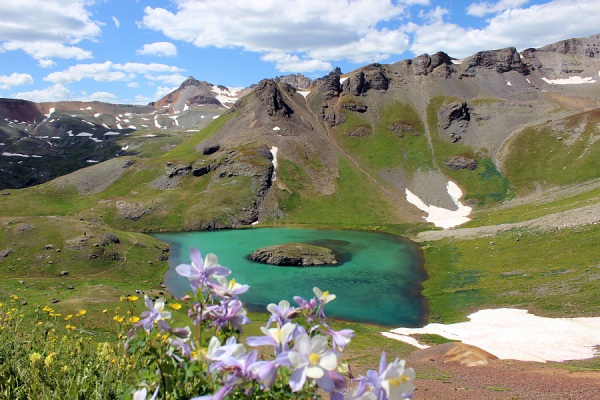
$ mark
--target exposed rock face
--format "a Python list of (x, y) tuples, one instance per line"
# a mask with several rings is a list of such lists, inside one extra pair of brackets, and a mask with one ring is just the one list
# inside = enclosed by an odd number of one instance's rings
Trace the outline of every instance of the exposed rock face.
[(255, 90), (257, 98), (261, 101), (268, 115), (273, 116), (279, 115), (282, 116), (288, 116), (294, 111), (284, 102), (283, 97), (275, 81), (270, 79), (266, 79), (261, 81), (260, 81)]
[(250, 256), (252, 260), (273, 265), (286, 266), (299, 266), (303, 267), (320, 265), (337, 264), (337, 261), (332, 250), (324, 247), (311, 245), (300, 243), (290, 243), (280, 245), (264, 247), (254, 251)]
[(456, 142), (460, 140), (467, 130), (470, 119), (470, 111), (465, 101), (461, 103), (456, 103), (445, 105), (440, 108), (438, 116), (439, 120), (438, 124), (439, 128), (444, 129), (451, 138), (452, 142)]
[(172, 162), (168, 162), (166, 168), (166, 172), (169, 178), (171, 178), (177, 175), (185, 176), (192, 172), (192, 166), (188, 164), (176, 164)]
[(0, 116), (3, 118), (7, 118), (10, 120), (15, 120), (21, 122), (33, 123), (36, 122), (41, 122), (45, 117), (37, 104), (26, 100), (10, 99), (0, 99)]
[(318, 90), (324, 93), (323, 100), (327, 101), (331, 99), (340, 95), (340, 75), (334, 74), (330, 74), (322, 78), (322, 83)]
[(529, 70), (522, 60), (519, 54), (514, 47), (510, 47), (504, 49), (480, 52), (466, 59), (463, 63), (465, 67), (465, 76), (474, 76), (478, 68), (482, 68), (490, 70), (494, 70), (499, 73), (503, 73), (511, 71), (516, 71), (524, 75), (528, 75), (530, 72)]
[(314, 85), (313, 80), (299, 73), (297, 74), (292, 74), (283, 76), (279, 76), (273, 79), (276, 83), (285, 83), (290, 85), (295, 88), (300, 89), (308, 89)]
[(131, 220), (136, 221), (142, 218), (142, 216), (148, 213), (148, 209), (142, 205), (138, 203), (130, 203), (126, 201), (121, 200), (116, 202), (116, 207), (119, 213), (123, 218)]
[(449, 77), (455, 70), (452, 66), (452, 60), (445, 52), (438, 52), (431, 56), (424, 54), (409, 60), (415, 75), (425, 75), (432, 74), (443, 77)]
[(347, 88), (352, 94), (356, 96), (367, 93), (370, 90), (381, 90), (386, 91), (389, 87), (389, 79), (386, 75), (383, 66), (380, 64), (372, 64), (365, 67), (357, 74), (348, 80), (348, 84)]
[(458, 170), (465, 169), (472, 170), (476, 169), (478, 165), (476, 160), (464, 157), (458, 156), (453, 156), (444, 161), (444, 164), (449, 168), (453, 170)]

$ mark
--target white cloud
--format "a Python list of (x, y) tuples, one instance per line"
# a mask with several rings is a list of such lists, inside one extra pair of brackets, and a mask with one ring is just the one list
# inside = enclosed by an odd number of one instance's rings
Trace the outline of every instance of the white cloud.
[(109, 102), (107, 103), (114, 102), (117, 98), (117, 96), (112, 93), (108, 92), (95, 92), (89, 95), (85, 94), (81, 97), (76, 99), (76, 100), (83, 101), (94, 101)]
[(322, 70), (332, 70), (332, 66), (330, 63), (312, 59), (302, 59), (296, 55), (281, 53), (268, 53), (260, 57), (264, 61), (275, 62), (277, 70), (284, 72), (310, 72)]
[(55, 66), (56, 64), (56, 62), (52, 60), (48, 59), (39, 59), (38, 61), (38, 65), (42, 68), (50, 68)]
[(62, 84), (80, 81), (84, 79), (92, 79), (100, 82), (123, 81), (129, 80), (127, 74), (121, 71), (115, 70), (113, 62), (107, 61), (103, 63), (79, 64), (72, 66), (65, 70), (51, 73), (43, 79), (46, 81)]
[(144, 77), (150, 81), (155, 81), (170, 85), (180, 85), (187, 77), (184, 76), (176, 73), (177, 74), (163, 75), (158, 75), (146, 74)]
[(309, 56), (319, 59), (325, 59), (336, 60), (347, 59), (356, 63), (367, 63), (379, 61), (385, 59), (394, 54), (402, 54), (409, 46), (409, 36), (400, 30), (386, 30), (388, 29), (374, 30), (369, 31), (361, 38), (357, 41), (336, 47), (318, 49), (308, 52)]
[(11, 41), (1, 45), (1, 47), (4, 51), (15, 50), (21, 50), (38, 60), (43, 59), (58, 58), (82, 60), (92, 58), (92, 53), (79, 47), (73, 46), (66, 46), (60, 43), (44, 42), (40, 41), (34, 42)]
[(33, 83), (33, 79), (30, 74), (20, 73), (13, 73), (8, 76), (4, 75), (0, 75), (0, 89), (4, 90), (9, 89), (14, 86), (18, 86), (25, 85)]
[[(90, 2), (83, 0), (38, 0), (16, 1), (0, 1), (0, 41), (4, 42), (3, 50), (22, 50), (37, 58), (61, 57), (82, 59), (91, 57), (91, 53), (80, 48), (66, 45), (72, 45), (84, 40), (93, 40), (100, 35), (101, 31), (98, 23), (90, 19), (90, 14), (86, 7)], [(51, 50), (44, 51), (38, 43), (45, 43)]]
[[(291, 7), (289, 2), (278, 0), (264, 0), (260, 2), (250, 2), (243, 0), (194, 2), (185, 0), (175, 0), (177, 10), (173, 12), (164, 8), (146, 7), (142, 25), (148, 28), (162, 32), (170, 38), (191, 43), (199, 47), (238, 48), (263, 54), (263, 59), (271, 59), (278, 67), (288, 71), (294, 66), (311, 69), (322, 68), (332, 59), (368, 60), (373, 61), (382, 60), (390, 54), (401, 54), (407, 47), (405, 35), (398, 31), (390, 31), (376, 27), (383, 22), (395, 20), (405, 16), (407, 5), (385, 0), (334, 0), (319, 2), (308, 0), (297, 0)], [(428, 2), (421, 0), (414, 0), (407, 3), (423, 4)], [(381, 45), (385, 50), (376, 50)], [(281, 55), (276, 57), (271, 54)]]
[(157, 90), (154, 95), (154, 99), (158, 100), (159, 99), (170, 93), (178, 88), (177, 86), (175, 87), (169, 87), (159, 86), (157, 89)]
[(156, 43), (145, 44), (142, 49), (136, 51), (136, 54), (144, 55), (165, 56), (169, 57), (177, 55), (177, 50), (176, 46), (172, 43), (168, 42), (154, 42)]
[(116, 28), (119, 28), (120, 26), (120, 21), (114, 16), (111, 17)]
[(12, 97), (20, 99), (30, 100), (36, 102), (43, 102), (60, 101), (70, 99), (71, 93), (68, 88), (61, 84), (56, 84), (52, 86), (44, 89), (27, 92), (20, 92), (13, 95)]
[(467, 14), (473, 16), (482, 17), (488, 14), (492, 14), (504, 11), (513, 8), (517, 8), (522, 6), (529, 2), (529, 0), (501, 0), (496, 3), (483, 2), (470, 4), (467, 8)]
[(597, 17), (600, 13), (600, 3), (596, 0), (580, 0), (576, 2), (568, 0), (555, 0), (544, 4), (506, 10), (487, 20), (487, 25), (480, 29), (469, 28), (446, 22), (440, 19), (424, 25), (408, 24), (403, 28), (408, 32), (414, 32), (414, 40), (410, 49), (416, 54), (427, 53), (431, 54), (438, 51), (444, 51), (450, 55), (458, 58), (462, 58), (484, 50), (496, 49), (513, 46), (520, 50), (530, 47), (537, 47), (552, 43), (572, 37), (582, 37), (597, 33), (598, 28)]
[(154, 63), (149, 64), (137, 63), (116, 64), (109, 61), (102, 63), (98, 63), (80, 64), (74, 65), (65, 70), (51, 73), (44, 78), (45, 81), (64, 84), (67, 83), (80, 81), (84, 79), (91, 79), (101, 82), (127, 81), (135, 78), (137, 73), (142, 74), (152, 72), (178, 72), (182, 70), (177, 67)]
[(127, 82), (127, 87), (135, 88), (139, 87), (139, 83), (137, 82), (129, 82), (128, 84)]

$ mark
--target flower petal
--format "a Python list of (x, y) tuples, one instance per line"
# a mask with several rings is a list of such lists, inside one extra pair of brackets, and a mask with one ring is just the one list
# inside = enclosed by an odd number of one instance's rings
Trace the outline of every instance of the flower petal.
[(337, 355), (332, 351), (328, 351), (321, 355), (319, 363), (319, 366), (329, 371), (333, 371), (337, 369), (338, 360), (337, 359)]

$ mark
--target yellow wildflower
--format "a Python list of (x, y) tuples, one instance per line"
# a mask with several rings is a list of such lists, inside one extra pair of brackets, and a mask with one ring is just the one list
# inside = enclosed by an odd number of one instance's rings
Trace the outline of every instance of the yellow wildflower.
[(131, 323), (135, 323), (139, 321), (140, 319), (140, 318), (136, 316), (133, 316), (129, 318), (129, 322)]
[(78, 315), (81, 316), (85, 315), (87, 312), (87, 311), (82, 309), (81, 311), (80, 309)]
[(127, 300), (133, 302), (138, 300), (139, 299), (138, 296), (133, 295), (131, 296), (127, 296)]
[(36, 352), (30, 354), (29, 358), (31, 363), (35, 366), (35, 365), (39, 364), (42, 358), (42, 355)]
[(178, 310), (182, 308), (182, 305), (179, 303), (172, 303), (174, 304), (170, 304), (170, 307), (175, 310)]

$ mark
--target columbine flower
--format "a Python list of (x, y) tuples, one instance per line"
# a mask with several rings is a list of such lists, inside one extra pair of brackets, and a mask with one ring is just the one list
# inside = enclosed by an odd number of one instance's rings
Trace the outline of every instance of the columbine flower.
[(322, 292), (319, 288), (315, 287), (314, 286), (313, 291), (314, 293), (317, 298), (323, 305), (328, 303), (336, 298), (336, 294), (330, 294), (329, 291)]
[(412, 382), (415, 378), (415, 371), (411, 368), (405, 368), (405, 360), (398, 361), (397, 359), (390, 364), (381, 376), (381, 385), (390, 400), (412, 398), (414, 393), (414, 386)]
[(320, 388), (330, 393), (335, 389), (335, 384), (328, 372), (337, 370), (337, 357), (336, 353), (327, 348), (328, 342), (327, 338), (321, 335), (317, 335), (311, 338), (306, 333), (296, 337), (294, 349), (290, 351), (288, 356), (291, 366), (294, 370), (292, 373), (289, 381), (291, 389), (295, 392), (301, 390), (305, 382), (307, 377), (315, 380)]
[(240, 285), (232, 278), (229, 282), (225, 276), (215, 276), (213, 280), (209, 284), (213, 292), (222, 298), (236, 298), (240, 294), (245, 293), (249, 289), (249, 285)]
[(333, 341), (333, 345), (334, 349), (342, 351), (345, 347), (351, 340), (355, 336), (353, 330), (349, 329), (344, 329), (339, 331), (335, 331), (324, 322), (323, 323), (327, 331), (320, 331), (331, 336)]
[(161, 328), (165, 329), (169, 328), (165, 321), (163, 320), (171, 318), (171, 311), (163, 311), (165, 304), (164, 300), (156, 300), (154, 304), (153, 304), (151, 299), (145, 294), (145, 303), (148, 310), (143, 312), (142, 312), (141, 316), (144, 318), (135, 325), (139, 326), (143, 326), (146, 331), (150, 331), (156, 322), (162, 325)]
[(285, 351), (289, 350), (288, 344), (292, 337), (293, 332), (296, 330), (297, 325), (292, 323), (287, 323), (282, 327), (270, 328), (260, 327), (261, 331), (266, 335), (261, 337), (247, 337), (246, 342), (251, 346), (257, 346), (270, 345), (274, 346), (275, 354), (278, 355)]
[(414, 391), (414, 386), (411, 381), (415, 379), (415, 374), (413, 368), (405, 368), (405, 361), (397, 359), (391, 363), (386, 365), (386, 354), (382, 351), (379, 367), (379, 373), (372, 370), (367, 371), (366, 379), (373, 387), (373, 392), (377, 398), (383, 398), (383, 390), (390, 400), (412, 398)]
[[(142, 389), (135, 391), (133, 395), (133, 400), (146, 400), (147, 396), (147, 390), (146, 388), (142, 388)], [(147, 400), (155, 400), (158, 393), (159, 387), (157, 387), (151, 398)]]
[(176, 267), (176, 272), (183, 277), (187, 277), (190, 282), (194, 295), (199, 288), (203, 287), (213, 275), (220, 276), (230, 275), (231, 270), (219, 265), (217, 256), (211, 253), (207, 254), (203, 262), (200, 251), (190, 246), (190, 256), (191, 264), (181, 264)]
[(267, 326), (273, 322), (277, 322), (280, 327), (284, 325), (290, 321), (292, 316), (296, 313), (296, 308), (290, 307), (290, 303), (285, 300), (281, 300), (278, 305), (271, 303), (267, 306), (267, 310), (271, 313), (271, 315), (267, 323)]
[(220, 330), (228, 324), (233, 328), (241, 332), (242, 330), (242, 325), (250, 323), (250, 319), (246, 315), (246, 311), (243, 307), (243, 303), (238, 299), (230, 301), (222, 301), (220, 306), (211, 307), (209, 313), (213, 320), (210, 326), (217, 326)]

